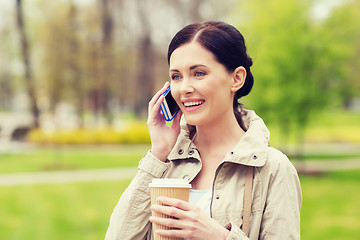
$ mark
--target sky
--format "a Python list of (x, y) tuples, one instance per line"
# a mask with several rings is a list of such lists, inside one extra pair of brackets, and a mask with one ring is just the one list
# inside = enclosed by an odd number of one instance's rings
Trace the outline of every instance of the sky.
[[(326, 18), (329, 14), (331, 11), (331, 9), (342, 4), (345, 0), (318, 0), (313, 9), (313, 13), (317, 18), (322, 19)], [(1, 21), (2, 17), (1, 17), (4, 13), (9, 12), (13, 12), (14, 7), (15, 3), (15, 0), (0, 0), (0, 27), (2, 23)], [(74, 0), (77, 4), (82, 5), (91, 4), (96, 1), (94, 0)], [(36, 2), (36, 0), (27, 0), (27, 3)], [(65, 1), (67, 0), (63, 0), (61, 1)]]
[(322, 20), (329, 16), (330, 13), (333, 8), (339, 6), (345, 2), (342, 0), (319, 0), (317, 4), (313, 7), (313, 14), (317, 19)]

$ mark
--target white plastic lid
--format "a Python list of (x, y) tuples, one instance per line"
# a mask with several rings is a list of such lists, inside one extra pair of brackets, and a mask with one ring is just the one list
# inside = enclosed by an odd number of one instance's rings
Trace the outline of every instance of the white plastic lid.
[(150, 184), (149, 183), (149, 187), (165, 187), (184, 188), (191, 188), (191, 184), (189, 184), (187, 180), (183, 179), (167, 178), (154, 178)]

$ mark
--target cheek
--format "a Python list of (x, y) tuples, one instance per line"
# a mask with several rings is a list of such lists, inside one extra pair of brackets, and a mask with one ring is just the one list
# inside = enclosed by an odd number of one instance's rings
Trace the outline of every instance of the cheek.
[(216, 90), (229, 89), (230, 91), (232, 84), (232, 78), (224, 73), (225, 74), (219, 74), (212, 76), (211, 80), (207, 81), (207, 87), (213, 89), (218, 89)]

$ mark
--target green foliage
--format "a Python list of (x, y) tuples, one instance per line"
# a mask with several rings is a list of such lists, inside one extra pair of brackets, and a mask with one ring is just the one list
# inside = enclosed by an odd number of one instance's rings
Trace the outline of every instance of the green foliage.
[(285, 2), (281, 0), (267, 1), (242, 1), (236, 11), (238, 16), (236, 20), (239, 30), (244, 34), (250, 55), (254, 61), (252, 69), (255, 80), (253, 91), (246, 101), (250, 108), (254, 108), (268, 123), (278, 126), (283, 134), (281, 138), (285, 144), (291, 134), (300, 142), (308, 124), (315, 118), (317, 114), (332, 105), (338, 104), (355, 85), (355, 81), (359, 82), (357, 75), (351, 75), (355, 68), (360, 63), (355, 50), (359, 48), (358, 39), (358, 31), (354, 27), (358, 25), (358, 14), (345, 14), (353, 12), (354, 6), (352, 2), (343, 6), (340, 15), (335, 11), (330, 17), (321, 21), (311, 14), (314, 1), (289, 0)]
[[(360, 113), (356, 112), (348, 111), (328, 110), (330, 111), (324, 111), (316, 114), (312, 117), (311, 121), (304, 132), (303, 139), (304, 143), (310, 144), (313, 143), (360, 143)], [(271, 137), (270, 139), (271, 145), (281, 147), (285, 141), (281, 139), (284, 134), (282, 129), (276, 122), (272, 122), (267, 125), (271, 133)], [(296, 144), (297, 142), (296, 136), (292, 131), (287, 134), (288, 143)]]
[(352, 127), (344, 125), (345, 126), (335, 126), (331, 128), (325, 127), (321, 127), (312, 129), (308, 129), (304, 137), (305, 142), (318, 143), (330, 142), (335, 143), (360, 143), (360, 126)]
[(320, 113), (316, 115), (313, 120), (314, 120), (308, 127), (305, 133), (304, 137), (304, 141), (308, 143), (336, 143), (360, 143), (360, 113), (353, 112), (347, 111), (337, 111), (332, 110)]
[[(128, 144), (132, 143), (137, 144), (150, 144), (150, 139), (146, 123), (133, 121), (122, 130), (106, 129), (82, 129), (61, 131), (47, 132), (37, 129), (30, 132), (28, 141), (41, 144)], [(303, 139), (305, 143), (332, 143), (336, 142), (351, 143), (360, 143), (360, 114), (355, 112), (332, 110), (318, 113), (311, 117), (311, 121), (308, 125), (304, 132)], [(274, 146), (282, 146), (284, 142), (293, 143), (297, 143), (297, 135), (293, 132), (284, 132), (284, 129), (278, 122), (270, 121), (265, 117), (264, 119), (271, 133), (271, 144)], [(286, 133), (287, 141), (284, 141), (283, 137)]]
[(360, 16), (357, 11), (360, 7), (360, 1), (345, 1), (344, 3), (334, 10), (331, 16), (325, 21), (322, 34), (331, 45), (332, 55), (329, 61), (332, 61), (335, 72), (340, 72), (342, 78), (337, 93), (338, 100), (346, 105), (351, 98), (360, 96), (360, 52)]
[(46, 132), (40, 129), (35, 129), (30, 132), (28, 137), (28, 141), (35, 143), (48, 144), (146, 144), (150, 143), (150, 138), (148, 130), (146, 124), (142, 122), (134, 122), (127, 125), (124, 129), (120, 130), (116, 130), (111, 128), (93, 129), (86, 128), (71, 130), (58, 130), (50, 132)]

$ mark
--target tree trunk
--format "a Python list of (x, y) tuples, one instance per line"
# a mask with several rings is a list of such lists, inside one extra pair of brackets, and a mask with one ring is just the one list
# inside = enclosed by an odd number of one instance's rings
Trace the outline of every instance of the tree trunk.
[(73, 87), (75, 100), (75, 106), (76, 110), (79, 120), (79, 127), (84, 127), (84, 99), (85, 97), (84, 92), (81, 75), (79, 67), (79, 45), (76, 33), (76, 7), (73, 2), (71, 2), (69, 16), (69, 28), (70, 32), (69, 34), (70, 38), (69, 43), (69, 66), (71, 74), (70, 79)]
[(22, 5), (22, 1), (21, 0), (17, 0), (16, 3), (16, 8), (17, 26), (19, 31), (21, 47), (22, 54), (25, 70), (25, 84), (26, 88), (30, 101), (31, 112), (34, 119), (33, 118), (33, 123), (34, 127), (39, 127), (39, 116), (40, 112), (37, 103), (34, 81), (32, 75), (30, 59), (29, 52), (29, 47), (28, 40), (26, 35), (23, 17)]
[(155, 61), (153, 44), (151, 40), (151, 28), (149, 23), (149, 19), (145, 18), (148, 16), (146, 6), (146, 1), (140, 0), (138, 2), (138, 8), (139, 16), (143, 34), (140, 40), (139, 45), (139, 58), (138, 56), (139, 66), (136, 93), (135, 112), (137, 116), (142, 117), (146, 116), (148, 103), (151, 99), (154, 92), (155, 81), (154, 77)]
[(191, 0), (190, 10), (189, 8), (190, 13), (190, 17), (193, 23), (194, 22), (201, 22), (202, 20), (202, 18), (200, 14), (200, 5), (202, 4), (203, 0), (193, 0), (192, 2)]
[(102, 112), (109, 125), (112, 121), (112, 116), (110, 106), (110, 102), (111, 98), (110, 93), (110, 86), (114, 72), (113, 69), (114, 60), (113, 49), (113, 22), (112, 15), (110, 10), (109, 1), (111, 0), (101, 0), (100, 5), (102, 25), (102, 30), (101, 53), (101, 60), (99, 88), (98, 91), (99, 95), (99, 99), (102, 104), (101, 107)]

